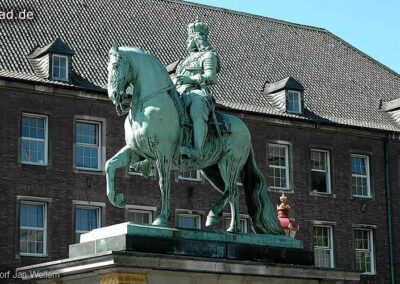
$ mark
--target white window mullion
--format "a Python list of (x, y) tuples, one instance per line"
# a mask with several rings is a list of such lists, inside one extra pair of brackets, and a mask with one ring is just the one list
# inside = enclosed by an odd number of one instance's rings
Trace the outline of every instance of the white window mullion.
[(320, 267), (334, 268), (333, 239), (333, 227), (325, 225), (316, 225), (313, 230), (314, 238), (314, 248), (315, 262), (315, 266)]
[[(128, 211), (128, 221), (139, 224), (150, 224), (152, 223), (153, 213), (152, 211), (142, 210), (133, 209)], [(144, 216), (147, 216), (147, 222), (144, 222), (143, 219)], [(141, 220), (139, 221), (137, 220), (140, 215), (141, 219), (140, 217)]]
[[(268, 154), (269, 180), (271, 189), (279, 189), (288, 190), (290, 187), (289, 158), (288, 145), (270, 143), (268, 146)], [(276, 158), (280, 163), (281, 155), (281, 149), (284, 149), (284, 155), (283, 157), (284, 161), (284, 165), (278, 164), (274, 164), (273, 162)], [(282, 183), (281, 169), (284, 171), (284, 177), (282, 177), (286, 180)], [(278, 169), (279, 173), (279, 176), (275, 176), (275, 172), (274, 169)], [(279, 184), (275, 184), (277, 179), (279, 180)]]
[[(57, 55), (53, 55), (52, 58), (52, 79), (67, 81), (69, 80), (68, 77), (69, 76), (68, 71), (68, 58), (67, 56)], [(60, 63), (65, 59), (64, 64)], [(61, 74), (64, 73), (66, 74)]]
[[(356, 197), (371, 197), (370, 178), (369, 161), (369, 157), (365, 155), (351, 154), (351, 162), (352, 184), (352, 195)], [(354, 172), (354, 168), (358, 169), (357, 165), (360, 165), (360, 168), (363, 163), (365, 166), (365, 173), (362, 173), (362, 169), (359, 169), (361, 172)], [(365, 191), (363, 185), (358, 183), (360, 181), (365, 181)]]
[[(79, 242), (78, 236), (79, 238), (81, 234), (89, 232), (91, 230), (85, 230), (81, 228), (78, 228), (78, 224), (80, 226), (85, 226), (89, 227), (92, 229), (96, 229), (101, 227), (101, 209), (98, 207), (80, 205), (76, 205), (78, 206), (75, 206), (75, 242)], [(96, 223), (95, 228), (91, 228), (91, 221), (90, 217), (89, 215), (87, 219), (82, 218), (82, 212), (83, 213), (87, 211), (91, 212), (95, 212), (96, 216), (95, 215), (96, 220), (95, 221)], [(78, 220), (77, 214), (78, 210), (80, 210), (81, 216), (81, 218)]]
[(298, 91), (288, 90), (286, 93), (286, 99), (287, 103), (286, 108), (287, 112), (298, 113), (302, 113), (301, 100), (301, 93)]
[[(366, 274), (375, 274), (375, 263), (374, 246), (373, 229), (358, 228), (354, 228), (355, 255), (356, 265), (355, 269), (363, 271)], [(364, 247), (365, 242), (367, 245), (367, 247)]]
[[(248, 232), (247, 225), (247, 219), (245, 218), (240, 218), (240, 224), (241, 232), (246, 233)], [(227, 217), (225, 220), (225, 229), (228, 229), (230, 225), (231, 221), (231, 217)]]
[[(102, 138), (101, 129), (101, 122), (94, 121), (80, 120), (75, 121), (75, 132), (76, 130), (75, 137), (76, 147), (75, 152), (76, 164), (76, 168), (86, 170), (101, 170), (102, 152), (102, 145), (101, 136)], [(88, 136), (90, 137), (90, 132), (84, 132), (85, 125), (88, 129), (90, 131), (88, 127), (95, 127), (94, 132), (94, 136), (95, 142), (85, 141), (79, 141), (79, 136), (83, 139)], [(97, 160), (97, 164), (92, 166), (92, 160), (91, 149), (97, 149), (97, 156), (95, 156)], [(78, 124), (81, 128), (81, 131), (78, 136)], [(85, 150), (88, 150), (89, 156), (85, 156)], [(85, 164), (85, 157), (88, 158), (88, 164)]]
[[(311, 171), (312, 179), (311, 177), (312, 185), (312, 190), (315, 192), (325, 194), (330, 194), (331, 192), (330, 169), (330, 158), (329, 151), (317, 149), (311, 149)], [(325, 182), (325, 189), (318, 188), (314, 187), (314, 178), (316, 178), (318, 182), (318, 180), (319, 176), (312, 173), (322, 173), (324, 174)], [(315, 160), (315, 155), (317, 155), (318, 159), (319, 160)]]
[[(183, 213), (178, 213), (177, 218), (177, 227), (180, 228), (190, 228), (201, 229), (201, 219), (200, 215)], [(188, 221), (191, 221), (188, 223), (193, 223), (194, 221), (194, 225), (187, 225)]]
[[(26, 113), (22, 113), (21, 124), (21, 132), (20, 159), (21, 163), (25, 164), (38, 165), (44, 166), (48, 165), (48, 117), (45, 115), (34, 114)], [(31, 142), (36, 142), (36, 150), (38, 150), (39, 143), (43, 143), (43, 158), (38, 156), (39, 151), (36, 151), (31, 152), (29, 147)], [(31, 137), (31, 132), (37, 135), (42, 131), (43, 130), (43, 138)], [(33, 154), (33, 152), (36, 152), (36, 158), (32, 157), (32, 155), (30, 159), (24, 156)], [(43, 128), (38, 128), (37, 125), (39, 121), (43, 124)], [(35, 125), (30, 125), (32, 118), (35, 122)], [(23, 146), (27, 144), (28, 148), (26, 150)], [(24, 125), (24, 121), (27, 121), (28, 125)], [(28, 133), (23, 133), (25, 128)]]
[(286, 184), (285, 188), (288, 189), (290, 188), (289, 177), (289, 161), (288, 148), (286, 145), (285, 150), (285, 172)]
[[(20, 243), (20, 255), (25, 256), (43, 256), (47, 255), (47, 208), (46, 203), (37, 202), (31, 201), (21, 201), (20, 206), (20, 235), (19, 239)], [(42, 222), (41, 226), (38, 225), (34, 227), (21, 224), (22, 220), (25, 216), (22, 216), (22, 209), (25, 207), (26, 213), (26, 217), (27, 219), (23, 222), (29, 222), (29, 220), (34, 220), (36, 224)], [(40, 243), (37, 238), (37, 233), (42, 231), (41, 250), (42, 251), (38, 251), (38, 243)], [(24, 248), (21, 245), (22, 240), (21, 239), (23, 230), (26, 231), (26, 244)], [(34, 215), (28, 215), (29, 206), (34, 206)], [(42, 214), (41, 219), (37, 214), (37, 208), (40, 207)], [(30, 250), (29, 243), (34, 243), (34, 249)], [(34, 236), (34, 239), (29, 239), (30, 234)]]
[(195, 181), (201, 181), (201, 179), (200, 170), (188, 170), (186, 171), (179, 171), (178, 175), (178, 179), (180, 180)]

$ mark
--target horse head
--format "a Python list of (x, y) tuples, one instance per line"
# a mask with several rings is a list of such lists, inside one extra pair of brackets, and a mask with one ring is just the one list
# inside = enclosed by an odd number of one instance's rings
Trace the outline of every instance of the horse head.
[(128, 87), (132, 83), (132, 78), (130, 70), (130, 63), (128, 59), (118, 51), (118, 43), (114, 41), (113, 45), (109, 52), (108, 75), (108, 84), (107, 88), (109, 97), (117, 108), (118, 113), (118, 109), (122, 110), (122, 105), (128, 101), (128, 95), (126, 91)]

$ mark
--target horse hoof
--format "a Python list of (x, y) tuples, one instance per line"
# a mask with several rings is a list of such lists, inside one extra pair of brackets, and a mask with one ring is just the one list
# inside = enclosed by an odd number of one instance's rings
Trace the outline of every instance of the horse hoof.
[(230, 233), (240, 233), (240, 231), (241, 233), (240, 228), (229, 227), (226, 231)]
[(210, 212), (207, 217), (206, 223), (205, 226), (207, 227), (218, 224), (220, 220), (219, 216), (217, 215), (215, 215), (211, 212)]
[(166, 219), (161, 217), (157, 217), (153, 222), (152, 225), (155, 226), (163, 227), (167, 227), (167, 223)]

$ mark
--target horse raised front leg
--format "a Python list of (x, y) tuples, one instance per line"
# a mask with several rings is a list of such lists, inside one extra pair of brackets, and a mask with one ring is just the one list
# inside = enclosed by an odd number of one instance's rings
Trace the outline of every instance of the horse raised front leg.
[(159, 184), (161, 193), (162, 205), (161, 211), (160, 215), (156, 218), (152, 224), (156, 226), (160, 226), (167, 227), (168, 225), (168, 221), (170, 217), (170, 176), (171, 162), (172, 158), (161, 156), (156, 161), (156, 165), (158, 170), (159, 176)]
[(128, 146), (124, 146), (121, 150), (110, 159), (106, 162), (105, 167), (107, 186), (107, 195), (111, 203), (116, 206), (120, 208), (124, 208), (126, 203), (123, 193), (116, 193), (114, 183), (115, 170), (122, 167), (126, 166), (139, 160), (139, 156), (132, 151)]

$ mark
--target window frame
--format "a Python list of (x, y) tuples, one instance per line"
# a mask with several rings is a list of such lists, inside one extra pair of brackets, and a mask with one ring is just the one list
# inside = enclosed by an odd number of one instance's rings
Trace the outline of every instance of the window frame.
[[(181, 229), (201, 229), (201, 215), (199, 214), (189, 213), (181, 212), (177, 212), (176, 221), (176, 228)], [(188, 227), (181, 227), (178, 225), (179, 221), (179, 217), (182, 217), (180, 216), (185, 217), (192, 217), (196, 218), (197, 226), (196, 228)]]
[(315, 148), (311, 148), (310, 153), (312, 154), (313, 151), (318, 152), (326, 153), (326, 163), (327, 169), (326, 171), (315, 169), (312, 168), (312, 158), (311, 161), (311, 176), (312, 174), (312, 172), (326, 172), (326, 185), (327, 191), (325, 192), (318, 191), (313, 189), (312, 187), (312, 175), (311, 177), (311, 189), (313, 193), (318, 194), (324, 195), (328, 195), (332, 194), (331, 174), (331, 170), (330, 151), (328, 150), (319, 149)]
[[(352, 197), (361, 198), (372, 198), (371, 185), (370, 165), (370, 159), (369, 155), (352, 153), (350, 155), (350, 162), (351, 182), (350, 184), (351, 188), (351, 193)], [(353, 177), (366, 177), (367, 179), (367, 195), (364, 195), (354, 194), (353, 189), (352, 183), (353, 181)], [(353, 174), (352, 169), (352, 159), (353, 157), (360, 158), (365, 158), (366, 162), (365, 161), (366, 172), (366, 176), (357, 174)]]
[[(200, 170), (184, 170), (186, 171), (180, 170), (182, 171), (178, 171), (177, 175), (177, 179), (179, 180), (188, 181), (200, 182), (202, 181), (201, 177)], [(191, 178), (183, 177), (181, 173), (183, 172), (187, 172), (188, 171), (196, 171), (196, 178)]]
[[(335, 268), (334, 248), (333, 230), (333, 226), (332, 225), (322, 224), (313, 224), (313, 239), (314, 259), (314, 265), (317, 267), (323, 267), (324, 269), (324, 266), (317, 266), (316, 264), (315, 249), (320, 250), (329, 251), (330, 266), (326, 268)], [(315, 227), (326, 228), (328, 229), (328, 239), (329, 245), (328, 247), (324, 246), (316, 246), (314, 243), (314, 229)]]
[[(153, 222), (155, 214), (156, 216), (157, 207), (153, 206), (135, 205), (131, 205), (129, 204), (125, 206), (125, 221), (130, 222), (128, 216), (129, 212), (134, 211), (148, 212), (150, 213), (149, 224), (150, 226)], [(145, 224), (138, 224), (141, 225), (147, 225)]]
[[(42, 166), (48, 166), (48, 115), (38, 114), (23, 112), (22, 111), (21, 117), (20, 128), (21, 126), (19, 151), (20, 155), (19, 160), (21, 164), (31, 165)], [(22, 161), (22, 146), (23, 140), (38, 141), (43, 141), (43, 139), (27, 137), (24, 137), (22, 131), (23, 126), (22, 123), (22, 119), (25, 115), (25, 117), (40, 118), (44, 118), (44, 132), (45, 136), (44, 143), (45, 143), (44, 148), (44, 163), (31, 162), (27, 161)]]
[[(51, 78), (54, 80), (58, 80), (68, 82), (69, 80), (69, 60), (68, 56), (57, 54), (52, 54), (52, 63)], [(54, 70), (55, 66), (54, 63), (55, 57), (64, 58), (66, 59), (66, 67), (65, 65), (66, 71), (66, 78), (58, 77), (54, 76)], [(58, 67), (59, 69), (61, 68), (59, 67)]]
[[(249, 216), (244, 214), (240, 214), (240, 222), (243, 221), (245, 231), (244, 229), (243, 231), (241, 226), (242, 233), (248, 233), (248, 222)], [(229, 227), (231, 218), (231, 214), (229, 213), (225, 213), (223, 214), (224, 216), (225, 228), (224, 228), (225, 230)], [(228, 221), (229, 219), (229, 223)]]
[[(128, 175), (133, 176), (135, 176), (144, 177), (142, 173), (141, 172), (137, 172), (132, 169), (133, 168), (129, 166), (128, 165), (127, 170)], [(155, 177), (156, 175), (156, 169), (153, 164), (152, 164), (149, 176), (149, 178), (151, 177)]]
[[(301, 93), (300, 91), (292, 90), (287, 90), (285, 96), (286, 94), (286, 112), (298, 114), (302, 114), (302, 102)], [(298, 109), (296, 110), (289, 110), (289, 93), (297, 94), (298, 96)]]
[[(19, 219), (18, 223), (19, 225), (19, 229), (18, 246), (19, 250), (18, 252), (20, 256), (41, 257), (47, 257), (47, 239), (48, 225), (47, 221), (48, 217), (48, 211), (47, 213), (48, 208), (48, 204), (46, 202), (38, 201), (27, 199), (20, 199), (19, 202), (19, 208), (18, 206), (19, 214)], [(43, 206), (43, 246), (43, 253), (37, 254), (39, 253), (27, 253), (21, 252), (20, 240), (21, 238), (21, 229), (33, 230), (38, 231), (38, 227), (26, 227), (21, 226), (21, 206), (22, 204), (26, 204), (39, 205)]]
[[(268, 142), (267, 145), (267, 151), (268, 171), (268, 178), (270, 177), (269, 172), (270, 168), (273, 168), (286, 169), (286, 175), (285, 173), (286, 183), (286, 187), (281, 187), (273, 186), (269, 183), (268, 187), (273, 190), (279, 190), (290, 191), (290, 185), (291, 187), (290, 178), (290, 168), (289, 157), (290, 159), (289, 152), (289, 144), (287, 144), (276, 142)], [(271, 146), (285, 149), (285, 165), (284, 167), (280, 166), (272, 165), (269, 163), (269, 150)]]
[(153, 211), (146, 210), (134, 209), (128, 209), (127, 215), (128, 217), (129, 215), (129, 213), (135, 213), (148, 214), (149, 218), (149, 223), (136, 223), (129, 220), (129, 216), (127, 219), (127, 221), (135, 224), (144, 225), (151, 225), (153, 220)]
[[(74, 144), (75, 149), (74, 154), (74, 165), (77, 170), (88, 171), (96, 171), (94, 172), (102, 171), (103, 151), (103, 145), (102, 141), (103, 133), (103, 128), (102, 130), (103, 122), (101, 121), (84, 119), (76, 118), (74, 121), (74, 134), (75, 139)], [(92, 124), (96, 125), (96, 132), (98, 143), (96, 144), (98, 144), (96, 148), (98, 148), (98, 163), (97, 168), (92, 168), (78, 167), (77, 164), (77, 148), (78, 146), (95, 148), (95, 147), (90, 146), (94, 144), (89, 144), (78, 142), (77, 141), (77, 137), (76, 133), (77, 123), (81, 123)]]
[(90, 232), (90, 231), (77, 230), (76, 225), (77, 220), (76, 217), (76, 213), (77, 209), (95, 209), (97, 212), (97, 228), (101, 228), (102, 222), (102, 209), (100, 206), (96, 206), (79, 204), (74, 204), (74, 234), (75, 238), (74, 239), (74, 243), (79, 243), (80, 241), (81, 240), (77, 241), (76, 238), (76, 234), (78, 233), (82, 234)]
[(139, 205), (135, 205), (127, 204), (125, 207), (125, 220), (126, 222), (130, 222), (128, 218), (128, 213), (131, 211), (141, 211), (150, 212), (151, 214), (150, 222), (149, 224), (151, 225), (156, 215), (157, 207), (153, 206)]
[[(361, 274), (370, 275), (375, 275), (376, 273), (376, 267), (375, 252), (374, 235), (374, 231), (372, 227), (366, 226), (353, 226), (353, 236), (354, 256), (354, 265), (355, 269), (357, 269), (356, 264), (356, 253), (359, 252), (370, 253), (370, 255), (371, 265), (370, 263), (371, 272), (364, 272)], [(355, 232), (356, 230), (363, 231), (367, 231), (368, 233), (367, 238), (370, 249), (369, 250), (361, 249), (357, 249), (356, 247), (355, 236)]]

